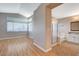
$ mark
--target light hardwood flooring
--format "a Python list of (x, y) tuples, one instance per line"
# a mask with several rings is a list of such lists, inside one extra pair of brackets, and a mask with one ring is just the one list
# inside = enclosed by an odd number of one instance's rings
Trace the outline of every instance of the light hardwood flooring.
[[(36, 54), (34, 55), (43, 56), (78, 56), (79, 54), (79, 45), (73, 44), (68, 42), (64, 42), (60, 45), (58, 45), (52, 48), (52, 50), (46, 53), (41, 51), (41, 50), (36, 47), (34, 47)], [(38, 53), (37, 54), (37, 52), (38, 52)]]
[(30, 50), (31, 44), (32, 46), (32, 42), (29, 38), (29, 41), (27, 38), (23, 37), (22, 38), (8, 39), (4, 40), (0, 40), (0, 55), (3, 56), (18, 56), (27, 55), (31, 55), (30, 52), (31, 54)]
[(40, 49), (33, 45), (32, 40), (24, 37), (20, 38), (12, 39), (0, 40), (0, 55), (3, 56), (75, 56), (79, 55), (79, 45), (73, 44), (68, 42), (64, 42), (60, 44), (62, 45), (57, 45), (54, 47), (53, 47), (51, 51), (47, 52), (46, 53), (40, 50)]

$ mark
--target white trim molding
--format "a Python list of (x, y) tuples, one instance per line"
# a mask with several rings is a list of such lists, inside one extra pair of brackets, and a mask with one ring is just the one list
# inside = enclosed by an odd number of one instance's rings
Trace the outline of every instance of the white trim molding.
[(54, 47), (58, 44), (60, 44), (66, 40), (62, 40), (59, 42), (54, 43), (53, 42), (52, 47)]
[(51, 50), (53, 48), (46, 49), (42, 48), (42, 47), (35, 43), (33, 43), (33, 44), (44, 52), (47, 52)]
[(0, 38), (0, 40), (10, 39), (21, 38), (26, 36), (17, 36), (15, 37), (10, 37)]
[(54, 47), (59, 43), (55, 42), (57, 43), (52, 44), (52, 47)]

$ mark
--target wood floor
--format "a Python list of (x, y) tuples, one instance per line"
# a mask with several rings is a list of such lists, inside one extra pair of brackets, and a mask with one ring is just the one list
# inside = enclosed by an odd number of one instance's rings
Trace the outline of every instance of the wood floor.
[[(40, 56), (78, 56), (79, 54), (79, 45), (76, 45), (68, 42), (64, 42), (60, 45), (58, 45), (52, 48), (52, 50), (46, 53), (41, 51), (41, 50), (36, 47), (34, 48), (36, 53), (35, 54), (35, 55)], [(37, 54), (37, 52), (38, 52), (38, 53)]]
[(20, 38), (12, 39), (3, 40), (0, 40), (0, 55), (3, 56), (75, 56), (79, 55), (79, 45), (73, 44), (68, 42), (64, 42), (60, 45), (55, 45), (57, 46), (53, 47), (51, 51), (47, 52), (46, 53), (42, 51), (38, 48), (32, 44), (32, 40), (30, 39), (28, 39), (24, 37)]

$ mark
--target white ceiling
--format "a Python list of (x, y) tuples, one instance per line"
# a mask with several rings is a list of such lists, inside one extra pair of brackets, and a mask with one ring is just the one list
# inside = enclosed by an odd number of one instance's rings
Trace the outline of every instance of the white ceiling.
[(20, 4), (20, 12), (19, 13), (23, 15), (28, 17), (32, 15), (35, 10), (37, 9), (40, 4), (38, 3), (26, 3), (28, 4), (24, 3), (26, 4), (22, 3), (24, 4)]
[(11, 3), (0, 3), (0, 12), (7, 13), (18, 13), (19, 9), (19, 5), (21, 4)]
[(27, 17), (31, 16), (36, 9), (37, 9), (40, 4), (41, 3), (0, 3), (0, 13), (18, 13), (23, 15)]
[(67, 3), (63, 4), (53, 9), (52, 10), (52, 16), (58, 18), (69, 17), (67, 16), (79, 15), (79, 3)]

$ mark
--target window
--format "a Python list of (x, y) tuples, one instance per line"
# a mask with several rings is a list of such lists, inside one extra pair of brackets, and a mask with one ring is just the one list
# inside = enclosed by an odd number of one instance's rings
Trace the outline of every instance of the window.
[(12, 22), (8, 22), (7, 25), (7, 31), (13, 31), (13, 23)]
[[(20, 31), (29, 31), (29, 32), (32, 32), (32, 17), (29, 18), (29, 19), (26, 19), (26, 20), (19, 20), (19, 18), (16, 18), (16, 17), (7, 17), (7, 32), (20, 32)], [(18, 21), (19, 20), (19, 21)], [(26, 23), (25, 23), (26, 22)]]
[(32, 32), (32, 23), (29, 23), (29, 32)]
[(27, 31), (27, 23), (23, 23), (15, 22), (7, 22), (7, 29), (8, 33), (10, 31), (16, 32), (21, 31)]
[(27, 24), (23, 24), (23, 31), (28, 31), (27, 28)]
[(28, 24), (29, 30), (27, 31), (32, 32), (32, 24), (33, 26), (32, 21), (32, 17), (28, 19)]

